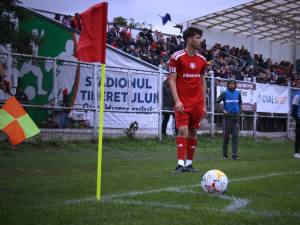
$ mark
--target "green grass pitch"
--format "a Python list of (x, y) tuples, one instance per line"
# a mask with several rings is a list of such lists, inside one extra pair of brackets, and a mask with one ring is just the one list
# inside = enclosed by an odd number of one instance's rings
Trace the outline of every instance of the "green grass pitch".
[[(0, 225), (41, 225), (78, 224), (87, 225), (92, 224), (115, 225), (184, 225), (203, 224), (207, 225), (236, 224), (260, 224), (285, 225), (300, 224), (300, 160), (293, 159), (293, 142), (282, 140), (240, 138), (239, 149), (241, 160), (237, 161), (221, 159), (221, 145), (222, 141), (220, 137), (211, 138), (207, 136), (200, 136), (196, 159), (193, 165), (200, 171), (196, 173), (186, 173), (173, 175), (172, 171), (176, 165), (176, 158), (174, 140), (166, 139), (161, 143), (155, 140), (130, 140), (126, 138), (104, 140), (102, 188), (102, 202), (95, 201), (96, 182), (97, 145), (85, 143), (69, 144), (49, 143), (23, 144), (16, 150), (12, 150), (7, 143), (0, 143)], [(219, 169), (225, 172), (230, 182), (227, 194), (220, 196), (212, 196), (205, 193), (201, 190), (199, 185), (201, 176), (209, 169)]]

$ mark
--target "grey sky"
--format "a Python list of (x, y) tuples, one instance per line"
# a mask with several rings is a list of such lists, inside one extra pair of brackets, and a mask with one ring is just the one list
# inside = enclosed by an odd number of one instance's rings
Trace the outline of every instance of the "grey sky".
[[(165, 13), (170, 13), (173, 21), (178, 23), (201, 16), (248, 2), (250, 0), (148, 0), (150, 1), (142, 0), (108, 0), (109, 6), (109, 18), (110, 22), (114, 17), (122, 16), (128, 19), (132, 17), (138, 22), (145, 22), (153, 25), (153, 29), (157, 29), (166, 33), (177, 33), (179, 29), (173, 28), (174, 23), (169, 23), (164, 26), (161, 23), (161, 18), (157, 15), (165, 15)], [(41, 0), (22, 0), (24, 6), (58, 12), (72, 15), (76, 12), (82, 12), (89, 7), (100, 2), (99, 0), (53, 0), (49, 1)]]

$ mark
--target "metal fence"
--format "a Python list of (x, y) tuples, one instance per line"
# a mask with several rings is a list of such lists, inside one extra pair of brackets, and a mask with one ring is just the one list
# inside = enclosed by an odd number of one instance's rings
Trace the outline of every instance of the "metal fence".
[[(0, 60), (4, 62), (7, 75), (6, 79), (10, 81), (12, 93), (18, 97), (29, 114), (41, 129), (40, 139), (45, 140), (80, 141), (82, 140), (96, 141), (98, 136), (100, 79), (101, 69), (100, 64), (78, 62), (73, 59), (64, 59), (45, 57), (36, 57), (25, 55), (0, 53)], [(162, 141), (162, 117), (169, 113), (173, 114), (172, 109), (165, 109), (163, 101), (163, 83), (168, 75), (160, 66), (159, 71), (128, 68), (107, 67), (106, 72), (104, 123), (104, 137), (126, 136), (133, 137), (155, 137)], [(288, 137), (293, 132), (293, 121), (289, 114), (273, 114), (250, 112), (242, 112), (240, 119), (241, 134), (256, 136), (268, 132), (276, 132)], [(202, 122), (199, 132), (205, 132), (214, 135), (222, 131), (222, 110), (215, 103), (217, 93), (216, 86), (217, 80), (211, 71), (207, 76), (207, 91), (206, 95), (207, 109), (207, 116)], [(175, 133), (174, 118), (168, 124), (167, 133), (171, 135)], [(0, 91), (0, 100), (2, 105), (9, 96)], [(28, 99), (21, 98), (24, 93)]]
[[(96, 141), (98, 136), (99, 112), (100, 82), (101, 67), (99, 64), (78, 62), (72, 59), (68, 60), (56, 58), (42, 57), (34, 57), (26, 55), (0, 53), (0, 61), (4, 62), (7, 75), (6, 79), (11, 85), (11, 92), (16, 96), (26, 109), (26, 110), (41, 130), (40, 138), (43, 140), (65, 140), (72, 141), (83, 140)], [(136, 137), (158, 137), (160, 132), (161, 105), (160, 86), (161, 86), (160, 71), (113, 67), (107, 66), (106, 71), (105, 105), (104, 124), (104, 136), (109, 137), (123, 136)], [(0, 104), (3, 104), (10, 95), (0, 90)], [(25, 93), (28, 99), (23, 98)]]

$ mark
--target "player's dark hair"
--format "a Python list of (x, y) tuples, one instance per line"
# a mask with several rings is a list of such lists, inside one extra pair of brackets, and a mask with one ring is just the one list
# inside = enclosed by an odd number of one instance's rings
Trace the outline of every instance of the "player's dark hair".
[(198, 35), (202, 36), (203, 32), (202, 30), (196, 27), (189, 27), (185, 30), (184, 30), (183, 34), (183, 38), (185, 42), (186, 42), (189, 37), (194, 37), (192, 36)]

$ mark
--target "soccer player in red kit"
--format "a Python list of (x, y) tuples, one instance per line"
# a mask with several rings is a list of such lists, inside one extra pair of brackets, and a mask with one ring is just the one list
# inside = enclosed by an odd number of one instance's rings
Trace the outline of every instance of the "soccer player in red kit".
[(169, 84), (175, 104), (174, 110), (175, 110), (176, 127), (178, 128), (178, 136), (176, 137), (177, 153), (178, 164), (174, 171), (175, 173), (186, 172), (198, 172), (192, 165), (194, 154), (196, 149), (197, 139), (197, 130), (200, 126), (201, 119), (206, 116), (206, 87), (204, 74), (207, 63), (206, 58), (197, 52), (201, 46), (202, 30), (195, 27), (188, 27), (183, 33), (183, 38), (185, 42), (186, 48), (183, 50), (175, 52), (171, 57), (169, 65), (169, 74), (168, 78)]

